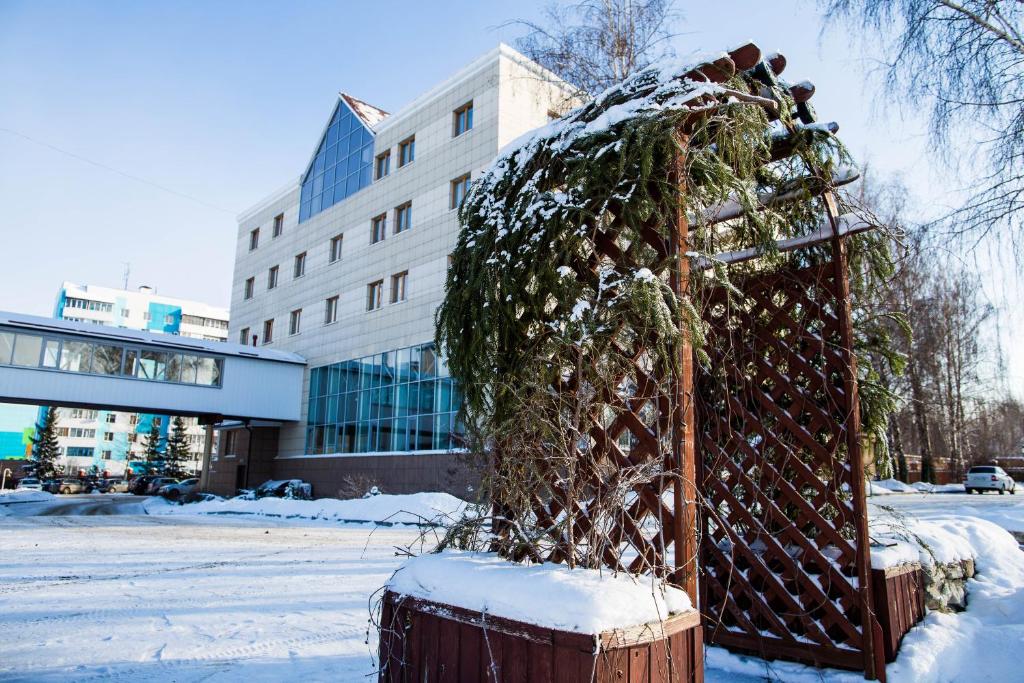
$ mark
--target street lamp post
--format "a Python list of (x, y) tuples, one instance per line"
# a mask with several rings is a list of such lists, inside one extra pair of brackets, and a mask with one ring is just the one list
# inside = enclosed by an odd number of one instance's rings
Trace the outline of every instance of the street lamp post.
[(9, 475), (12, 475), (12, 470), (9, 468), (4, 468), (2, 473), (2, 477), (0, 477), (0, 490), (6, 489), (6, 480)]

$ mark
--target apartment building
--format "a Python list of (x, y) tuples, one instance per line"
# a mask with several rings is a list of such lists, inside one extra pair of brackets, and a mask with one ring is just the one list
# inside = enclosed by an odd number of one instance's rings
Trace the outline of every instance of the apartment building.
[[(228, 312), (224, 309), (197, 302), (160, 295), (153, 288), (144, 286), (134, 291), (64, 282), (57, 296), (54, 318), (129, 329), (152, 331), (214, 341), (226, 341), (228, 334)], [(165, 439), (173, 417), (167, 416), (72, 408), (59, 408), (58, 435), (66, 472), (94, 467), (120, 476), (131, 462), (140, 460), (145, 436), (154, 424)], [(6, 438), (10, 452), (0, 453), (3, 457), (28, 456), (31, 447), (28, 438), (36, 421), (42, 418), (39, 409), (0, 404), (0, 422), (17, 425)], [(198, 468), (203, 448), (204, 430), (194, 418), (184, 418), (187, 428), (187, 437), (195, 459), (191, 466)], [(0, 445), (5, 441), (0, 433)]]
[(311, 133), (312, 156), (296, 180), (239, 216), (231, 308), (231, 340), (296, 352), (308, 361), (300, 423), (240, 427), (222, 437), (222, 455), (211, 464), (211, 483), (224, 490), (263, 478), (302, 478), (312, 482), (316, 495), (332, 496), (349, 481), (372, 483), (388, 491), (442, 490), (463, 491), (472, 479), (458, 453), (460, 394), (434, 344), (434, 313), (442, 300), (448, 262), (458, 234), (457, 210), (474, 177), (487, 168), (503, 145), (548, 122), (567, 101), (570, 90), (553, 75), (503, 44), (392, 114), (340, 92), (319, 134)]

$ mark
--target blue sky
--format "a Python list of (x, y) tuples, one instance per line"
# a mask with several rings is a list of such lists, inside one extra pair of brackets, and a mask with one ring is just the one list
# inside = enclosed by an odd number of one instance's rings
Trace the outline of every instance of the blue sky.
[[(301, 173), (340, 89), (392, 112), (501, 41), (512, 43), (522, 29), (502, 24), (517, 18), (538, 19), (543, 2), (528, 0), (510, 3), (450, 0), (444, 3), (420, 2), (58, 2), (0, 0), (0, 204), (3, 208), (4, 261), (0, 276), (0, 309), (49, 315), (61, 280), (119, 286), (126, 261), (131, 263), (130, 287), (149, 283), (162, 293), (228, 305), (237, 214)], [(871, 106), (880, 99), (862, 75), (870, 65), (839, 31), (822, 36), (817, 6), (809, 0), (732, 1), (716, 3), (678, 3), (683, 15), (676, 47), (680, 54), (721, 50), (752, 39), (766, 50), (783, 52), (790, 62), (786, 77), (811, 80), (819, 86), (814, 102), (820, 118), (839, 121), (841, 136), (860, 163), (868, 162), (881, 173), (900, 173), (924, 211), (935, 207), (955, 181), (925, 153), (922, 122), (896, 110)], [(167, 188), (173, 193), (128, 178), (104, 166)], [(94, 163), (60, 153), (45, 145), (57, 147)]]

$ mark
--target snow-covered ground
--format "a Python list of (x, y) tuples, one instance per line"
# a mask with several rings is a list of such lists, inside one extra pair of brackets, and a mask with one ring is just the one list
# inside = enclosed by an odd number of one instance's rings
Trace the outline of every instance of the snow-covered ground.
[(388, 524), (425, 524), (457, 519), (467, 509), (467, 503), (449, 494), (433, 492), (402, 495), (378, 495), (359, 499), (341, 500), (334, 499), (294, 500), (268, 497), (255, 500), (236, 498), (181, 505), (170, 503), (161, 498), (152, 498), (146, 502), (146, 512), (151, 515), (215, 515), (219, 514), (250, 515), (269, 517)]
[(0, 518), (0, 657), (0, 681), (358, 681), (375, 670), (366, 641), (370, 595), (386, 581), (398, 563), (393, 546), (411, 543), (418, 531), (400, 528), (372, 529), (309, 521), (188, 516), (15, 516)]
[[(394, 549), (412, 542), (421, 531), (413, 527), (343, 524), (333, 520), (244, 515), (144, 514), (153, 504), (123, 496), (55, 496), (48, 501), (0, 504), (0, 664), (0, 681), (264, 681), (294, 679), (309, 681), (372, 681), (374, 633), (367, 638), (370, 599), (401, 562)], [(888, 668), (890, 681), (1015, 681), (1018, 653), (1024, 645), (1024, 556), (995, 525), (963, 518), (969, 513), (1024, 530), (1024, 496), (967, 496), (963, 494), (888, 495), (874, 501), (959, 534), (978, 556), (979, 577), (970, 583), (970, 608), (961, 615), (932, 614), (907, 637), (900, 659)], [(773, 681), (850, 682), (863, 680), (861, 675), (733, 656), (716, 647), (707, 649), (708, 683)], [(66, 516), (77, 509), (90, 516)], [(893, 513), (877, 507), (876, 516)]]
[(973, 494), (957, 493), (895, 494), (869, 498), (869, 509), (876, 510), (870, 516), (877, 516), (879, 510), (885, 511), (889, 509), (906, 514), (910, 514), (919, 519), (934, 519), (942, 517), (975, 517), (990, 521), (1012, 532), (1024, 532), (1024, 490), (1014, 495), (1001, 496), (995, 493)]

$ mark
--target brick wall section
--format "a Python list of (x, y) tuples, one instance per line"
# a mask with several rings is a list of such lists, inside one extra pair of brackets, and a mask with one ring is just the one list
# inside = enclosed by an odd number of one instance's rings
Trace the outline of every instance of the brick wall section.
[(463, 456), (456, 454), (431, 454), (419, 455), (402, 455), (358, 456), (320, 458), (310, 457), (281, 459), (274, 461), (274, 479), (295, 478), (313, 483), (313, 497), (336, 497), (341, 489), (350, 489), (350, 481), (356, 482), (359, 488), (377, 485), (384, 493), (399, 494), (432, 491), (448, 492), (461, 498), (472, 498), (479, 486), (480, 477), (477, 469)]
[[(278, 428), (254, 427), (252, 433), (254, 441), (249, 464), (248, 486), (254, 487), (269, 479), (300, 479), (312, 483), (314, 497), (337, 497), (341, 489), (351, 489), (354, 482), (360, 488), (376, 485), (385, 493), (400, 494), (427, 491), (447, 492), (465, 499), (472, 499), (479, 487), (480, 477), (479, 467), (462, 454), (411, 454), (368, 456), (276, 458), (278, 446)], [(234, 495), (239, 468), (246, 465), (249, 443), (249, 431), (238, 428), (235, 438), (235, 453), (223, 455), (211, 460), (209, 475), (209, 491), (224, 496)]]
[[(249, 431), (243, 428), (236, 430), (234, 453), (221, 455), (211, 460), (209, 474), (209, 491), (224, 496), (234, 495), (238, 487), (239, 468), (248, 465), (249, 470), (247, 480), (248, 487), (252, 488), (269, 479), (278, 478), (273, 476), (273, 460), (277, 453), (279, 429), (275, 427), (254, 427), (251, 431), (253, 440), (251, 453), (249, 447)], [(224, 443), (222, 433), (220, 443)]]

